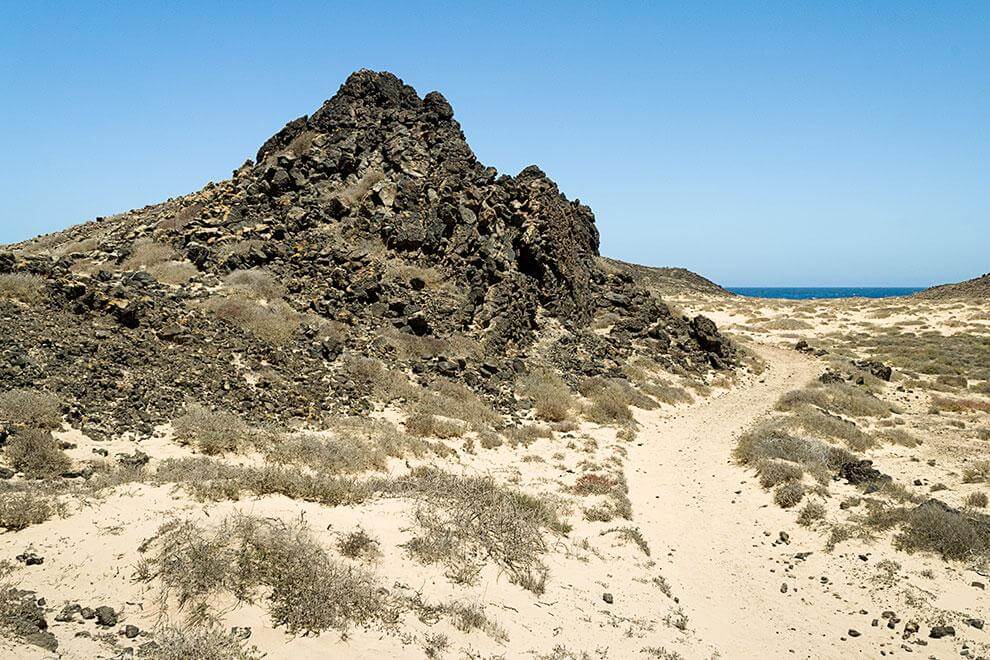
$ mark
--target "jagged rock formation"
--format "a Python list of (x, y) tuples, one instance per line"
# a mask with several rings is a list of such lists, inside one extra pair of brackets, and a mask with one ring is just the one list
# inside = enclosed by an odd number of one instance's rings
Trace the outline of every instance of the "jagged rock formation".
[(990, 296), (990, 273), (958, 283), (935, 286), (915, 294), (916, 297), (937, 300), (964, 299), (987, 300)]
[[(618, 374), (623, 361), (637, 352), (675, 368), (698, 372), (732, 365), (735, 353), (710, 321), (679, 319), (624, 272), (607, 273), (598, 266), (598, 234), (590, 208), (565, 198), (546, 174), (531, 166), (516, 176), (501, 176), (475, 159), (446, 100), (436, 91), (422, 97), (392, 74), (358, 71), (313, 115), (291, 121), (228, 179), (181, 198), (77, 226), (0, 252), (0, 275), (32, 277), (41, 294), (30, 305), (0, 297), (0, 379), (6, 388), (39, 386), (67, 400), (69, 419), (93, 433), (148, 432), (191, 400), (235, 410), (250, 419), (315, 419), (338, 410), (367, 408), (372, 386), (356, 374), (350, 356), (369, 356), (422, 380), (444, 377), (460, 381), (503, 406), (512, 406), (512, 384), (525, 366), (542, 361), (570, 376)], [(596, 317), (608, 319), (608, 332), (591, 330)]]

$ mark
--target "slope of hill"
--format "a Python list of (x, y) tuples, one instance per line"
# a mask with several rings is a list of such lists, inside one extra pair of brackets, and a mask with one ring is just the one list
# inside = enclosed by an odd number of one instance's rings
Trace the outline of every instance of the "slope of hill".
[(935, 286), (915, 294), (916, 297), (930, 299), (970, 299), (985, 300), (990, 298), (990, 273), (972, 279), (957, 283)]
[[(590, 208), (566, 199), (540, 169), (530, 166), (516, 176), (501, 176), (475, 159), (446, 100), (437, 91), (422, 97), (390, 73), (357, 72), (314, 115), (291, 121), (228, 179), (187, 196), (81, 225), (0, 252), (0, 272), (12, 288), (17, 278), (30, 289), (31, 305), (0, 299), (4, 342), (0, 377), (8, 387), (42, 387), (70, 401), (72, 422), (96, 432), (145, 432), (176, 415), (188, 400), (231, 409), (252, 419), (311, 419), (325, 411), (367, 409), (372, 390), (366, 378), (355, 377), (355, 357), (369, 358), (424, 381), (450, 377), (507, 406), (520, 365), (538, 360), (571, 376), (617, 375), (619, 358), (637, 353), (694, 371), (729, 365), (733, 354), (709, 321), (678, 319), (625, 274), (605, 272), (597, 266), (598, 234)], [(590, 331), (594, 315), (608, 311), (622, 318), (605, 337)], [(539, 357), (531, 350), (540, 332), (559, 325), (561, 332)], [(264, 388), (244, 378), (244, 373), (263, 373)]]
[(704, 277), (687, 269), (675, 267), (652, 267), (635, 264), (611, 258), (603, 257), (601, 261), (604, 269), (610, 272), (624, 273), (633, 277), (637, 284), (659, 295), (677, 295), (687, 293), (699, 293), (703, 294), (728, 296), (735, 295)]

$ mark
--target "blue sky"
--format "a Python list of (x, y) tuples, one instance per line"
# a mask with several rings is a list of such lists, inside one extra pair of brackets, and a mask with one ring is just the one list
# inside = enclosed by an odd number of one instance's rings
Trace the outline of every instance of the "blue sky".
[(18, 3), (0, 2), (0, 244), (197, 190), (208, 181), (224, 179), (289, 119), (314, 111), (354, 69), (390, 69), (423, 94), (437, 88), (449, 99), (479, 159), (509, 174), (535, 162), (571, 197), (578, 197), (596, 211), (604, 254), (645, 264), (686, 266), (726, 285), (920, 285), (964, 279), (990, 271), (990, 2), (530, 3), (225, 2), (221, 3)]

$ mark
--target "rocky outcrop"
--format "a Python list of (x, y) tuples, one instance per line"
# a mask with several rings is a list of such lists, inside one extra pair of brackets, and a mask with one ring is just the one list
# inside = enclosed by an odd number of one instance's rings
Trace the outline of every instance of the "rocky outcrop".
[[(512, 383), (534, 358), (574, 375), (618, 375), (624, 359), (645, 354), (661, 364), (697, 372), (731, 367), (735, 350), (708, 318), (682, 319), (625, 273), (599, 267), (597, 228), (590, 208), (569, 198), (536, 166), (507, 177), (478, 162), (443, 96), (435, 91), (422, 97), (392, 74), (360, 70), (314, 114), (290, 121), (227, 179), (189, 195), (89, 223), (0, 252), (0, 274), (33, 275), (44, 285), (41, 297), (30, 305), (0, 297), (0, 378), (7, 387), (39, 387), (58, 393), (67, 403), (68, 419), (97, 433), (130, 429), (143, 434), (191, 400), (233, 409), (251, 419), (311, 418), (337, 411), (367, 409), (369, 387), (346, 366), (353, 356), (366, 356), (421, 379), (444, 377), (461, 382), (503, 406), (512, 406)], [(247, 270), (270, 279), (261, 292), (244, 293), (226, 277)], [(610, 328), (604, 333), (591, 330), (596, 319)]]

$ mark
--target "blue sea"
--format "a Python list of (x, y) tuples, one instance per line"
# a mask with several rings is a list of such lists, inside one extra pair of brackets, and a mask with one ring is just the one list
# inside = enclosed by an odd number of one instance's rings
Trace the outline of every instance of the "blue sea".
[(906, 296), (924, 290), (920, 288), (886, 287), (725, 287), (730, 291), (737, 294), (750, 297), (788, 299), (822, 299), (845, 298), (883, 298), (899, 296)]

